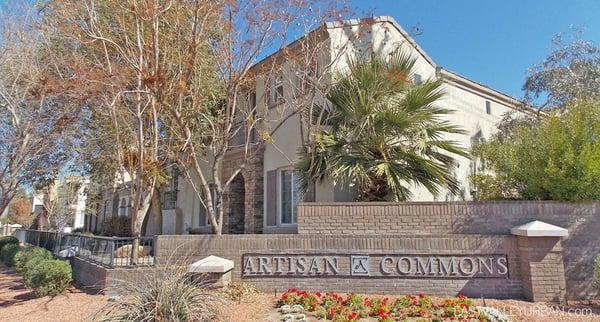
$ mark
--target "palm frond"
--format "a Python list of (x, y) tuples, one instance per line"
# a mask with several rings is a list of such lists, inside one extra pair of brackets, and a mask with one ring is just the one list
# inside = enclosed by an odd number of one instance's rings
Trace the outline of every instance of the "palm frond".
[[(449, 135), (464, 135), (464, 130), (444, 119), (453, 111), (440, 106), (445, 94), (441, 80), (430, 79), (418, 85), (412, 83), (416, 59), (407, 52), (398, 51), (385, 58), (374, 56), (369, 60), (352, 60), (349, 64), (348, 72), (337, 76), (333, 87), (326, 97), (335, 109), (327, 111), (326, 122), (330, 129), (314, 135), (312, 145), (300, 153), (300, 161), (297, 167), (302, 172), (302, 183), (317, 182), (329, 179), (338, 182), (358, 184), (359, 189), (370, 192), (364, 194), (379, 200), (373, 193), (385, 193), (394, 200), (406, 200), (412, 196), (411, 188), (422, 186), (435, 195), (446, 189), (456, 194), (460, 187), (454, 176), (456, 156), (469, 157), (468, 153), (455, 141), (449, 140)], [(385, 189), (374, 189), (373, 185), (386, 185)], [(325, 113), (322, 109), (315, 109), (322, 117)]]

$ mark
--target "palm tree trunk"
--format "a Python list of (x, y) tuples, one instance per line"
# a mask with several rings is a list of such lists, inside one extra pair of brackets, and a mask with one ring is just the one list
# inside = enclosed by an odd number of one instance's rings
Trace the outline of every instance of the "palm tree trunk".
[(369, 173), (370, 183), (366, 186), (362, 187), (357, 198), (357, 201), (365, 202), (369, 202), (386, 201), (386, 198), (389, 192), (388, 182), (384, 176), (378, 176), (374, 173)]

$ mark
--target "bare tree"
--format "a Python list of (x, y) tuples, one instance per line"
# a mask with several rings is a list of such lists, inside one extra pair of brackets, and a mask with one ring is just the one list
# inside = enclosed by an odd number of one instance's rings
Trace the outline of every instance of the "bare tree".
[[(189, 64), (196, 67), (181, 70), (173, 77), (192, 87), (190, 91), (179, 91), (174, 94), (174, 99), (164, 106), (169, 115), (169, 133), (173, 143), (172, 159), (176, 160), (205, 209), (214, 234), (221, 234), (223, 230), (225, 198), (232, 182), (241, 171), (261, 153), (261, 145), (265, 142), (271, 145), (273, 135), (285, 121), (296, 115), (312, 115), (306, 108), (320, 98), (318, 92), (321, 74), (317, 73), (317, 62), (325, 52), (329, 43), (324, 30), (318, 28), (326, 22), (342, 18), (348, 11), (343, 2), (302, 0), (298, 1), (249, 1), (225, 1), (220, 9), (217, 26), (205, 23), (211, 19), (195, 19), (194, 24), (198, 33), (190, 34), (189, 45), (205, 41), (208, 47), (206, 51), (210, 57), (209, 66), (198, 68), (202, 63)], [(283, 91), (270, 85), (275, 82), (286, 82), (296, 88), (291, 100), (283, 104)], [(234, 167), (225, 173), (223, 166), (228, 154), (234, 152), (239, 153)], [(258, 99), (279, 106), (277, 112), (269, 114), (268, 109), (259, 109)], [(265, 82), (267, 97), (257, 97), (254, 89), (258, 81)], [(291, 44), (289, 40), (305, 33), (309, 34)], [(182, 47), (182, 52), (194, 52), (195, 48)], [(210, 79), (211, 86), (206, 86), (206, 78)]]
[[(347, 9), (343, 2), (322, 0), (278, 1), (274, 0), (214, 1), (182, 1), (132, 0), (126, 2), (106, 0), (55, 0), (44, 8), (45, 23), (62, 37), (59, 41), (74, 50), (62, 53), (70, 57), (66, 67), (86, 83), (83, 95), (89, 97), (85, 105), (93, 124), (107, 129), (91, 141), (98, 140), (97, 147), (108, 155), (105, 165), (113, 161), (121, 178), (131, 177), (130, 187), (133, 213), (132, 232), (139, 237), (143, 221), (157, 188), (168, 178), (164, 170), (170, 162), (180, 165), (198, 197), (206, 207), (209, 219), (215, 233), (220, 234), (223, 227), (224, 197), (232, 181), (260, 151), (260, 140), (270, 142), (270, 138), (279, 128), (279, 124), (300, 113), (306, 113), (305, 106), (313, 104), (284, 104), (281, 112), (274, 115), (258, 110), (256, 104), (250, 104), (249, 94), (256, 81), (262, 77), (267, 84), (278, 77), (284, 64), (296, 59), (298, 70), (304, 71), (303, 58), (314, 62), (328, 42), (322, 30), (317, 29), (290, 46), (290, 40), (329, 21), (340, 19)], [(223, 173), (224, 158), (234, 148), (242, 153), (242, 160), (231, 173)], [(242, 144), (232, 144), (236, 137), (243, 137)], [(299, 77), (306, 86), (311, 77)], [(267, 55), (284, 48), (276, 57)]]
[(72, 125), (77, 116), (67, 98), (71, 89), (69, 83), (58, 86), (57, 79), (64, 77), (57, 66), (56, 61), (48, 52), (43, 40), (43, 35), (37, 27), (37, 17), (32, 8), (13, 2), (0, 13), (0, 190), (0, 214), (4, 213), (20, 187), (30, 184), (41, 178), (47, 178), (63, 165), (69, 154), (68, 150), (70, 136), (66, 134), (75, 128)]

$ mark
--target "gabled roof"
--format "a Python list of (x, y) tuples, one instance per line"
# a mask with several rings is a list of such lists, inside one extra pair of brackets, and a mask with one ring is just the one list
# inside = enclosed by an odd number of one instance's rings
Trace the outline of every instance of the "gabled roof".
[(402, 35), (415, 50), (430, 64), (434, 67), (437, 67), (436, 63), (431, 58), (418, 44), (396, 21), (393, 17), (389, 16), (377, 16), (377, 17), (357, 19), (353, 19), (341, 21), (325, 23), (327, 29), (344, 27), (353, 25), (368, 24), (380, 23), (385, 22), (391, 23)]
[(288, 45), (266, 57), (252, 66), (251, 70), (271, 60), (276, 59), (282, 51), (289, 49), (298, 44), (301, 40), (318, 31), (324, 29), (340, 28), (357, 25), (368, 25), (378, 23), (390, 23), (406, 40), (432, 67), (436, 68), (436, 75), (458, 86), (486, 95), (499, 102), (510, 106), (519, 111), (531, 114), (538, 113), (537, 109), (516, 98), (481, 83), (477, 82), (455, 72), (450, 71), (436, 64), (433, 60), (405, 30), (400, 25), (392, 16), (377, 16), (376, 17), (328, 22), (297, 39)]
[(537, 113), (537, 109), (533, 108), (522, 101), (509, 95), (494, 89), (488, 86), (470, 79), (457, 73), (444, 68), (436, 64), (433, 60), (418, 44), (400, 25), (392, 16), (378, 16), (373, 18), (353, 19), (327, 23), (326, 28), (339, 28), (353, 25), (370, 24), (385, 22), (389, 23), (394, 26), (397, 30), (406, 40), (432, 67), (436, 68), (436, 72), (437, 76), (449, 81), (461, 87), (465, 87), (479, 93), (484, 94), (504, 104), (511, 106), (520, 111), (528, 113)]

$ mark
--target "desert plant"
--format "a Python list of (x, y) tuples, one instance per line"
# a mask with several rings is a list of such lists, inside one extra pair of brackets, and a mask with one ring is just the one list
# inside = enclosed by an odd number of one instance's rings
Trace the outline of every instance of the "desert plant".
[(10, 267), (14, 266), (14, 259), (15, 255), (19, 252), (20, 248), (21, 247), (17, 244), (12, 243), (10, 244), (4, 245), (0, 251), (0, 258), (4, 264)]
[(187, 273), (187, 266), (182, 263), (174, 264), (169, 263), (144, 275), (142, 279), (133, 282), (125, 280), (119, 280), (107, 291), (120, 295), (116, 300), (108, 303), (101, 312), (103, 321), (207, 321), (213, 319), (216, 315), (216, 305), (220, 300), (216, 294), (207, 290), (207, 282), (189, 277)]
[[(27, 279), (25, 279), (26, 286), (33, 288), (37, 297), (42, 297), (48, 295), (53, 296), (64, 293), (71, 284), (72, 280), (72, 272), (71, 267), (68, 262), (58, 260), (37, 258), (34, 260), (30, 260), (26, 266), (27, 272), (26, 270)], [(34, 262), (37, 265), (29, 265)]]
[(53, 259), (52, 253), (47, 250), (43, 248), (37, 247), (28, 247), (24, 248), (16, 254), (14, 260), (16, 271), (19, 273), (25, 273), (26, 264), (31, 260), (35, 258), (48, 259)]
[(248, 283), (240, 282), (231, 282), (230, 284), (223, 288), (222, 293), (225, 297), (235, 301), (239, 301), (245, 296), (258, 293), (258, 289), (253, 285)]
[(105, 220), (100, 231), (100, 235), (107, 236), (128, 237), (132, 237), (131, 230), (131, 217), (122, 217), (112, 217)]
[(19, 242), (19, 241), (16, 237), (12, 236), (3, 236), (5, 237), (0, 237), (0, 251), (5, 245), (10, 244), (18, 244)]

